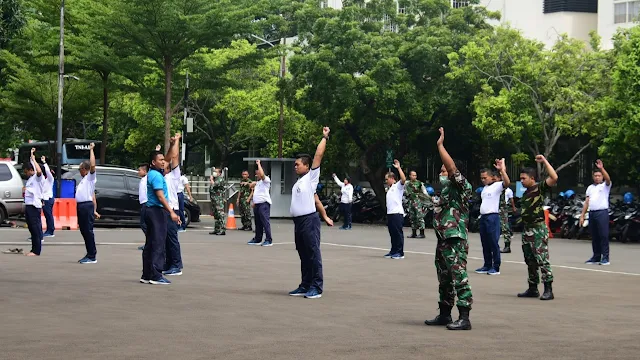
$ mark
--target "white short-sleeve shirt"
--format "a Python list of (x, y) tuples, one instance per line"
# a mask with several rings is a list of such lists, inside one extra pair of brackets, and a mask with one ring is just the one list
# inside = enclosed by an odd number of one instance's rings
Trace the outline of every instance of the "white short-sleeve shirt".
[(77, 203), (88, 202), (93, 202), (93, 196), (95, 192), (95, 186), (97, 179), (96, 172), (92, 173), (90, 172), (85, 176), (83, 177), (77, 187), (76, 192), (75, 198)]
[(264, 180), (260, 180), (256, 182), (254, 189), (253, 200), (254, 204), (266, 203), (273, 204), (270, 196), (270, 189), (271, 181), (269, 177), (265, 176)]
[(353, 202), (353, 192), (354, 190), (352, 185), (350, 184), (346, 184), (345, 186), (344, 182), (340, 181), (338, 177), (334, 175), (334, 180), (341, 188), (341, 203), (348, 204)]
[(25, 186), (25, 205), (31, 205), (38, 209), (42, 208), (42, 188), (43, 176), (38, 176), (35, 174), (29, 178)]
[(52, 174), (48, 165), (48, 164), (44, 163), (43, 165), (44, 171), (46, 175), (46, 178), (41, 181), (42, 189), (42, 198), (46, 201), (52, 198), (53, 198), (53, 194), (54, 178)]
[(179, 168), (181, 167), (177, 166), (167, 174), (164, 177), (167, 184), (168, 198), (168, 202), (170, 207), (174, 210), (179, 210), (178, 191), (180, 180), (181, 173)]
[(404, 210), (402, 202), (404, 191), (404, 186), (399, 180), (389, 188), (386, 194), (386, 198), (387, 214), (398, 214), (405, 215)]
[(312, 169), (306, 174), (299, 178), (292, 188), (292, 197), (290, 209), (290, 212), (293, 217), (297, 217), (311, 214), (316, 212), (315, 201), (314, 197), (319, 180), (320, 172), (320, 168)]
[(182, 175), (179, 180), (178, 187), (178, 193), (183, 193), (186, 185), (190, 183), (189, 182), (186, 176)]
[(505, 193), (505, 200), (506, 204), (509, 204), (510, 202), (510, 198), (511, 200), (514, 196), (513, 192), (510, 188), (506, 188)]
[(148, 201), (147, 188), (147, 177), (146, 175), (140, 180), (139, 187), (139, 202), (140, 204), (144, 204)]
[(599, 184), (593, 184), (588, 187), (586, 191), (586, 195), (589, 199), (589, 211), (593, 211), (604, 210), (609, 208), (609, 199), (611, 187), (612, 183), (606, 186), (606, 182)]
[(484, 186), (484, 187), (481, 193), (482, 203), (481, 201), (480, 211), (481, 215), (494, 214), (498, 214), (500, 206), (500, 198), (501, 194), (504, 189), (504, 185), (502, 181), (497, 181), (492, 184)]

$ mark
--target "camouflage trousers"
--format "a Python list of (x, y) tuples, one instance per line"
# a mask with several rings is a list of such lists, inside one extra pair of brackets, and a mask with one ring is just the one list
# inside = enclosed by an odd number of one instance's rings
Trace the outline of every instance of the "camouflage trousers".
[[(455, 305), (470, 308), (473, 302), (472, 294), (466, 269), (468, 248), (468, 241), (460, 238), (453, 238), (443, 239), (438, 236), (438, 240), (435, 257), (435, 263), (439, 284), (440, 303), (453, 307)], [(458, 299), (456, 304), (455, 300), (456, 295)]]
[(501, 233), (504, 240), (505, 247), (510, 247), (510, 245), (512, 238), (513, 234), (510, 226), (509, 219), (508, 211), (504, 210), (500, 210), (501, 226)]
[(226, 225), (225, 203), (223, 199), (212, 198), (211, 200), (212, 210), (212, 214), (215, 220), (214, 231), (218, 232), (219, 231), (225, 231)]
[(524, 255), (524, 260), (528, 267), (528, 282), (531, 284), (540, 284), (540, 278), (537, 270), (539, 269), (542, 277), (542, 283), (553, 282), (553, 275), (549, 260), (548, 241), (549, 237), (548, 230), (545, 223), (540, 223), (532, 226), (525, 226), (522, 238), (522, 247)]
[(411, 201), (408, 208), (409, 214), (412, 230), (425, 230), (425, 222), (424, 220), (425, 214), (423, 206), (419, 201)]
[(252, 213), (250, 203), (245, 200), (241, 199), (239, 202), (239, 210), (243, 227), (246, 228), (251, 228), (252, 226)]

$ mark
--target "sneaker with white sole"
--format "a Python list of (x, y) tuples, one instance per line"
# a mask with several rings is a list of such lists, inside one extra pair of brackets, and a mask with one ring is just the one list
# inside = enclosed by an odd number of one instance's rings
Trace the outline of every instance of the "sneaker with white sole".
[(85, 258), (79, 260), (78, 263), (83, 264), (95, 264), (97, 263), (97, 259), (92, 259), (87, 257), (83, 257)]
[(167, 279), (163, 277), (161, 279), (157, 280), (149, 280), (150, 284), (155, 285), (168, 285), (172, 283)]

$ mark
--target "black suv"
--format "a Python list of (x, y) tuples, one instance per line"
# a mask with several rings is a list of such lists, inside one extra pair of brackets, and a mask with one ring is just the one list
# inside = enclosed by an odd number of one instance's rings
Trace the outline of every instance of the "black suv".
[[(96, 188), (96, 197), (98, 212), (101, 216), (100, 220), (96, 219), (96, 223), (106, 222), (104, 223), (139, 222), (140, 212), (140, 208), (138, 191), (140, 180), (137, 171), (129, 168), (113, 166), (96, 166), (97, 177)], [(198, 204), (190, 200), (185, 197), (185, 209), (184, 209), (187, 226), (192, 222), (199, 222), (200, 210)], [(61, 175), (63, 179), (74, 179), (77, 186), (82, 178), (76, 166)]]

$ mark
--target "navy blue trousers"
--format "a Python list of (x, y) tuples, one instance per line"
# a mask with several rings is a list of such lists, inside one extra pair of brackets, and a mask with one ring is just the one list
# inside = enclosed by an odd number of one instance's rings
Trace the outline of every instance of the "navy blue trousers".
[(609, 217), (608, 210), (589, 211), (589, 224), (592, 240), (593, 258), (600, 260), (609, 260)]
[(390, 254), (393, 255), (398, 254), (404, 256), (404, 239), (403, 230), (404, 216), (401, 214), (387, 214), (387, 225), (391, 240), (391, 247)]
[(164, 270), (174, 269), (175, 268), (181, 269), (183, 268), (180, 245), (178, 238), (178, 233), (179, 225), (172, 221), (170, 214), (166, 211), (167, 221), (167, 231), (165, 249), (166, 256), (165, 257), (165, 263)]
[(140, 227), (146, 238), (147, 227), (145, 221), (145, 217), (147, 206), (146, 208), (146, 203), (141, 205), (140, 216)]
[(263, 203), (255, 204), (254, 208), (255, 226), (255, 235), (254, 239), (257, 241), (262, 241), (263, 231), (266, 236), (265, 241), (272, 241), (272, 237), (270, 223), (270, 210), (271, 204), (265, 202)]
[(350, 203), (341, 203), (340, 206), (341, 211), (343, 215), (344, 220), (344, 224), (343, 227), (346, 228), (350, 228), (352, 225), (352, 211), (351, 213), (352, 208), (352, 204)]
[(42, 226), (41, 217), (41, 209), (37, 208), (32, 205), (25, 205), (25, 216), (28, 227), (31, 237), (32, 247), (31, 252), (37, 255), (41, 255), (41, 241), (43, 238)]
[(500, 215), (496, 213), (482, 215), (480, 221), (480, 234), (483, 251), (484, 263), (484, 267), (492, 268), (496, 270), (499, 270), (501, 263), (501, 256), (499, 242), (501, 231)]
[(53, 197), (43, 203), (43, 211), (46, 221), (47, 228), (45, 233), (52, 235), (54, 234), (55, 226), (53, 214), (53, 208), (55, 201), (55, 197), (54, 199)]
[(293, 218), (294, 226), (295, 243), (301, 262), (301, 270), (302, 280), (299, 286), (308, 290), (312, 288), (317, 289), (321, 294), (323, 291), (323, 273), (322, 260), (320, 248), (320, 219), (318, 213), (310, 214)]
[(94, 234), (93, 230), (94, 226), (94, 205), (92, 201), (86, 202), (81, 202), (77, 204), (78, 224), (85, 243), (86, 251), (86, 257), (95, 261), (97, 252)]
[(147, 207), (145, 214), (145, 223), (147, 228), (145, 245), (142, 253), (143, 267), (142, 279), (147, 280), (159, 280), (163, 277), (162, 275), (165, 259), (165, 246), (168, 228), (167, 223), (167, 213), (163, 208), (157, 207)]
[(181, 226), (180, 224), (179, 228), (184, 229), (186, 229), (186, 221), (184, 213), (184, 205), (185, 201), (183, 192), (178, 193), (179, 211), (179, 215), (181, 222)]

